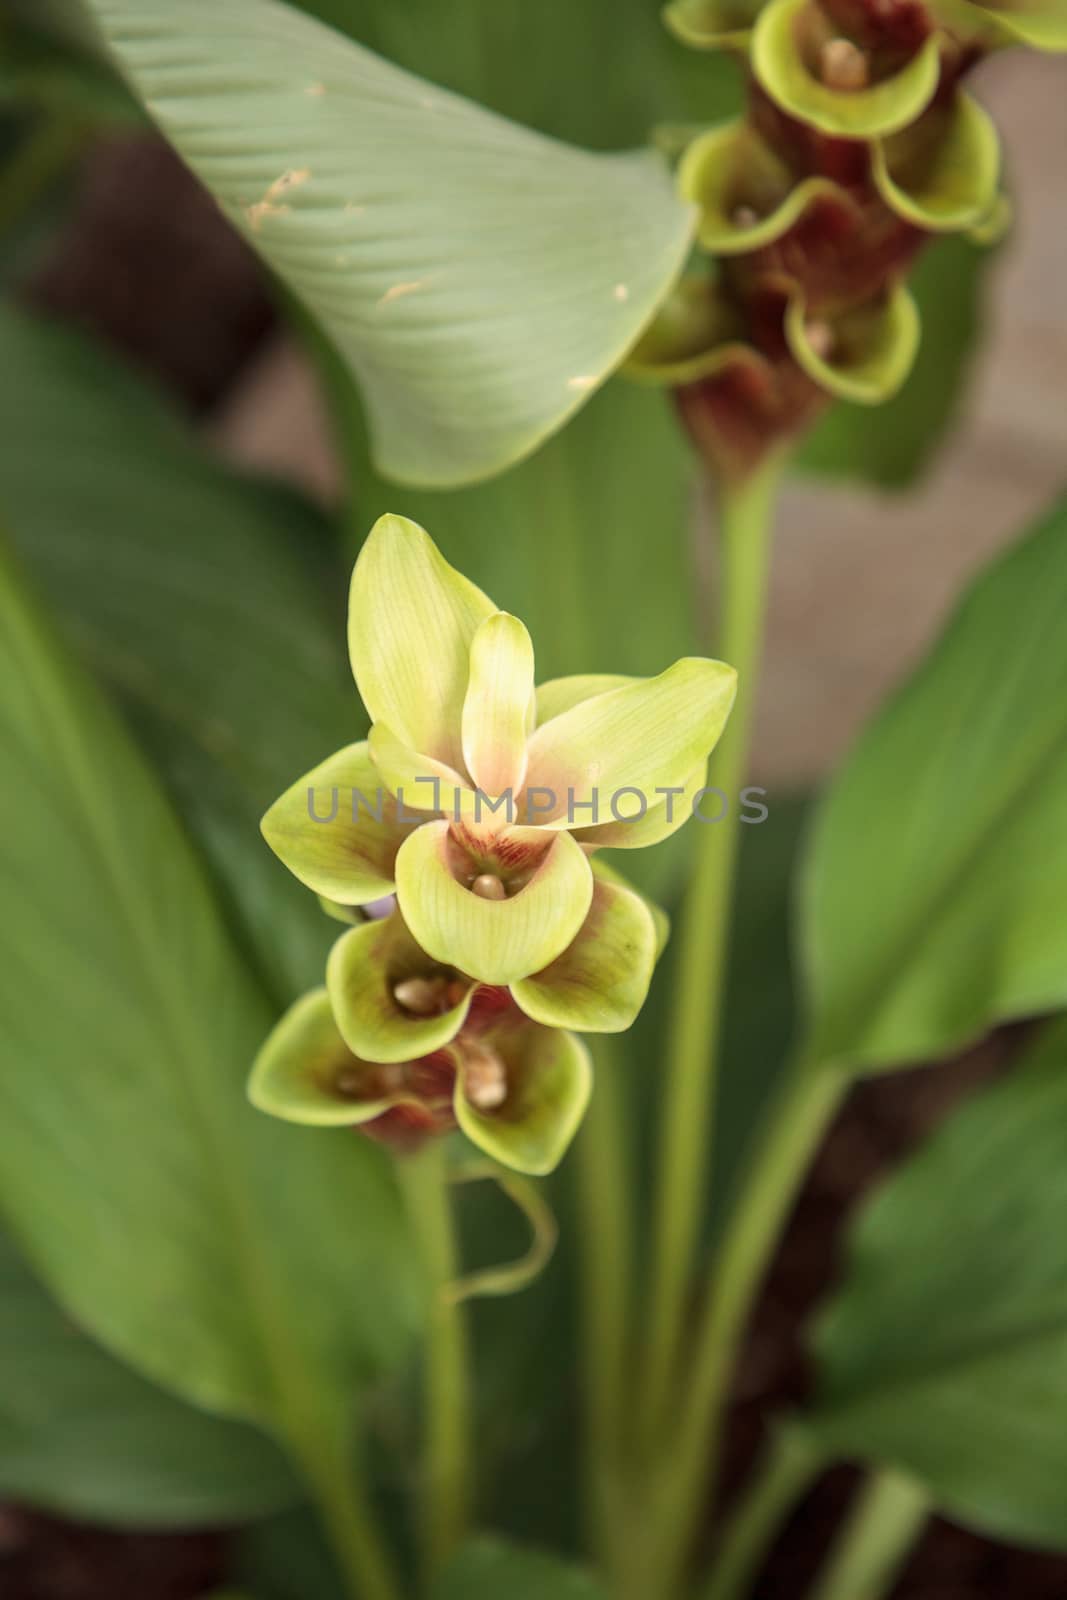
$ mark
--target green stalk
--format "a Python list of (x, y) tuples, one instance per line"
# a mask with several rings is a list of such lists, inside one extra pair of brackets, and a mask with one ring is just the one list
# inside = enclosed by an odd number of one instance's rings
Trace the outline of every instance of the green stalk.
[(706, 1586), (699, 1591), (700, 1600), (744, 1600), (778, 1532), (821, 1468), (822, 1460), (803, 1437), (785, 1425), (773, 1437), (751, 1483), (730, 1520)]
[(845, 1077), (799, 1064), (784, 1084), (744, 1183), (715, 1266), (698, 1334), (693, 1370), (680, 1395), (673, 1429), (659, 1459), (656, 1503), (651, 1516), (644, 1561), (658, 1584), (657, 1593), (665, 1598), (673, 1593), (684, 1565), (687, 1544), (697, 1512), (714, 1491), (721, 1416), (739, 1344), (765, 1271), (813, 1156), (848, 1086)]
[(358, 1472), (343, 1429), (327, 1425), (320, 1428), (292, 1427), (287, 1437), (294, 1456), (299, 1463), (346, 1581), (346, 1590), (353, 1600), (400, 1600), (400, 1588), (389, 1557), (379, 1535), (362, 1475)]
[(716, 1063), (739, 832), (737, 796), (746, 774), (762, 647), (772, 508), (780, 469), (776, 460), (735, 488), (722, 490), (720, 526), (721, 561), (718, 654), (739, 672), (738, 695), (730, 719), (709, 764), (707, 784), (728, 796), (729, 813), (716, 825), (693, 822), (698, 854), (681, 921), (665, 1104), (658, 1160), (658, 1191), (654, 1223), (650, 1316), (642, 1382), (640, 1436), (647, 1449), (660, 1433), (671, 1394), (699, 1226), (706, 1195)]
[(869, 1478), (830, 1553), (830, 1557), (811, 1594), (810, 1600), (882, 1600), (892, 1589), (929, 1514), (929, 1502), (923, 1488), (898, 1472), (885, 1470)]
[(610, 1568), (619, 1506), (619, 1481), (628, 1388), (627, 1343), (631, 1304), (631, 1211), (624, 1136), (625, 1114), (620, 1054), (614, 1040), (599, 1037), (594, 1044), (596, 1072), (595, 1091), (576, 1145), (575, 1170), (582, 1221), (579, 1237), (581, 1253), (580, 1287), (583, 1304), (583, 1393), (586, 1427), (587, 1516), (591, 1543), (604, 1567)]
[(435, 1141), (418, 1154), (398, 1161), (397, 1166), (429, 1281), (431, 1302), (425, 1341), (424, 1378), (425, 1429), (423, 1459), (423, 1493), (420, 1538), (426, 1579), (428, 1585), (463, 1536), (470, 1508), (471, 1492), (470, 1392), (468, 1341), (465, 1310), (450, 1294), (460, 1274), (443, 1144)]

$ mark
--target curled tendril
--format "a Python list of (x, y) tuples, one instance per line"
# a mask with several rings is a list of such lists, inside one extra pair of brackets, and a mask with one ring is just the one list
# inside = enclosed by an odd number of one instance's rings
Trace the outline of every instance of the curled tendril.
[(532, 1238), (529, 1250), (520, 1258), (512, 1262), (476, 1270), (453, 1281), (441, 1291), (447, 1303), (453, 1305), (475, 1298), (505, 1297), (522, 1291), (536, 1280), (552, 1258), (558, 1238), (558, 1225), (554, 1214), (543, 1194), (533, 1182), (516, 1173), (485, 1162), (473, 1162), (456, 1167), (449, 1174), (449, 1182), (455, 1185), (488, 1181), (494, 1182), (523, 1215), (530, 1226)]

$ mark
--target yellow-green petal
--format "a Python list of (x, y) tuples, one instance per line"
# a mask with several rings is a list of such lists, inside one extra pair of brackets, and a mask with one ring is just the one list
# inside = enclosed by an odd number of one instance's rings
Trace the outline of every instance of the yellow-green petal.
[[(900, 389), (912, 369), (922, 335), (918, 309), (910, 293), (900, 284), (891, 290), (886, 300), (813, 323), (808, 321), (802, 296), (793, 296), (786, 311), (785, 328), (792, 355), (813, 381), (835, 396), (860, 404), (877, 405), (889, 399)], [(826, 336), (816, 341), (814, 327)]]
[(913, 127), (875, 143), (872, 152), (872, 173), (885, 203), (907, 220), (928, 231), (949, 231), (978, 226), (989, 214), (996, 199), (1000, 165), (1000, 148), (996, 127), (987, 112), (968, 94), (960, 90), (949, 105), (933, 107)]
[[(732, 707), (736, 691), (736, 672), (730, 665), (702, 658), (684, 658), (655, 678), (639, 680), (588, 699), (539, 727), (530, 739), (526, 821), (546, 826), (583, 828), (631, 817), (643, 801), (648, 808), (656, 807), (667, 797), (656, 791), (688, 783), (694, 771), (716, 745)], [(554, 798), (552, 809), (538, 800), (536, 812), (534, 790)]]
[[(408, 1061), (430, 1054), (451, 1042), (466, 1020), (474, 985), (429, 958), (412, 939), (398, 911), (388, 918), (356, 926), (336, 941), (327, 963), (327, 987), (337, 1026), (350, 1049), (364, 1060), (387, 1064)], [(395, 986), (420, 977), (444, 989), (451, 984), (460, 996), (449, 1005), (443, 992), (440, 1008), (423, 1015), (398, 1002)]]
[(534, 721), (534, 650), (528, 631), (519, 619), (501, 611), (483, 621), (471, 643), (469, 681), (462, 713), (462, 741), (465, 766), (475, 785), (490, 796), (498, 796), (509, 790), (517, 793), (524, 783), (526, 767), (526, 742)]
[(480, 590), (447, 563), (423, 528), (403, 517), (386, 514), (373, 526), (356, 563), (351, 583), (348, 630), (351, 663), (359, 692), (373, 722), (385, 722), (403, 743), (453, 767), (462, 766), (461, 715), (468, 677), (470, 646), (478, 627), (496, 608)]
[(866, 139), (894, 132), (914, 121), (926, 108), (936, 91), (940, 72), (940, 51), (937, 33), (931, 34), (910, 61), (894, 75), (862, 89), (835, 89), (820, 80), (809, 64), (803, 26), (813, 14), (808, 0), (771, 0), (758, 19), (752, 35), (752, 63), (755, 76), (772, 99), (791, 115), (823, 132), (840, 137)]
[(637, 680), (629, 676), (610, 674), (577, 674), (546, 681), (536, 689), (536, 725), (539, 726), (584, 701), (609, 690), (620, 687)]
[(633, 1024), (646, 998), (655, 963), (657, 938), (652, 912), (639, 894), (596, 871), (592, 903), (581, 929), (566, 950), (543, 970), (512, 985), (511, 994), (521, 1009), (534, 1020), (552, 1028), (571, 1028), (584, 1032), (621, 1032)]
[(399, 809), (403, 813), (419, 811), (429, 815), (445, 810), (451, 816), (457, 805), (462, 809), (461, 796), (468, 788), (463, 775), (447, 764), (421, 752), (409, 745), (387, 724), (376, 721), (369, 730), (368, 747), (380, 782), (400, 803)]
[[(650, 805), (644, 815), (637, 815), (637, 800), (631, 800), (635, 815), (629, 820), (613, 820), (594, 826), (573, 829), (574, 837), (581, 843), (601, 849), (634, 849), (652, 846), (671, 836), (692, 817), (699, 792), (706, 783), (707, 763), (704, 759), (682, 784), (676, 785), (673, 793), (658, 798), (658, 804)], [(621, 801), (618, 808), (621, 812), (626, 801)]]
[(663, 11), (664, 22), (673, 34), (683, 43), (693, 48), (710, 50), (730, 48), (745, 49), (763, 0), (673, 0)]
[(587, 914), (594, 884), (589, 862), (582, 848), (566, 833), (555, 836), (525, 886), (505, 900), (484, 899), (454, 877), (447, 821), (427, 823), (409, 836), (397, 857), (397, 895), (402, 914), (415, 939), (433, 958), (485, 984), (507, 985), (547, 966), (570, 943)]
[(464, 1090), (470, 1064), (461, 1055), (453, 1104), (460, 1128), (473, 1143), (502, 1165), (530, 1175), (546, 1175), (558, 1165), (581, 1123), (592, 1092), (592, 1067), (587, 1049), (573, 1034), (528, 1023), (486, 1036), (486, 1045), (501, 1056), (507, 1072), (508, 1096), (499, 1109), (490, 1112), (477, 1110)]
[(624, 367), (627, 375), (637, 381), (653, 385), (673, 387), (711, 377), (735, 362), (743, 362), (766, 371), (769, 367), (761, 353), (744, 342), (745, 329), (736, 306), (722, 296), (715, 281), (707, 274), (692, 274), (682, 279), (661, 305), (654, 319), (629, 353)]
[(248, 1084), (248, 1096), (257, 1109), (288, 1121), (315, 1126), (348, 1126), (369, 1122), (396, 1103), (396, 1097), (381, 1093), (378, 1067), (356, 1058), (346, 1045), (336, 1025), (326, 989), (318, 989), (302, 997), (283, 1016), (257, 1055)]
[(1010, 196), (1002, 190), (995, 198), (987, 214), (968, 230), (968, 236), (975, 244), (985, 247), (995, 246), (1002, 241), (1010, 230), (1014, 222), (1014, 209)]
[(336, 753), (297, 781), (269, 808), (260, 825), (269, 847), (299, 880), (323, 898), (352, 907), (390, 894), (397, 851), (410, 829), (398, 820), (396, 803), (384, 788), (365, 741)]
[(774, 242), (797, 222), (812, 203), (828, 195), (847, 205), (846, 193), (828, 178), (812, 177), (796, 183), (788, 167), (744, 118), (704, 132), (686, 151), (679, 168), (678, 178), (681, 195), (700, 207), (697, 237), (707, 251), (719, 255), (750, 252)]

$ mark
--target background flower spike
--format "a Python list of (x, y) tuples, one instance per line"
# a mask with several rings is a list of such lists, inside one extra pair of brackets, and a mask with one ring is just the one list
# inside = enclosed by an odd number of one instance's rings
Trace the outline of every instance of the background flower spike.
[(592, 1067), (589, 1053), (576, 1035), (526, 1022), (483, 1035), (485, 1047), (502, 1060), (508, 1092), (499, 1108), (478, 1109), (472, 1096), (472, 1080), (481, 1067), (481, 1053), (468, 1047), (458, 1050), (459, 1062), (454, 1099), (455, 1120), (470, 1141), (507, 1168), (535, 1176), (548, 1174), (560, 1163), (580, 1124), (592, 1093)]
[(989, 211), (982, 219), (967, 231), (967, 235), (977, 246), (992, 247), (1000, 243), (1010, 231), (1014, 221), (1014, 207), (1010, 196), (1004, 191), (1000, 191), (995, 198)]
[(687, 149), (679, 168), (679, 187), (683, 197), (701, 207), (697, 235), (700, 244), (712, 254), (724, 255), (748, 252), (774, 242), (794, 225), (812, 202), (827, 193), (847, 203), (846, 193), (828, 178), (812, 177), (797, 183), (789, 169), (746, 120), (739, 119), (706, 132)]
[(1000, 143), (993, 120), (977, 101), (961, 90), (948, 105), (932, 107), (914, 126), (873, 144), (871, 173), (883, 199), (898, 215), (928, 231), (951, 231), (977, 226), (990, 214), (996, 200), (1000, 166)]
[(763, 0), (673, 0), (663, 11), (663, 19), (667, 27), (676, 38), (690, 47), (707, 50), (726, 49), (746, 49)]
[(891, 398), (905, 382), (918, 352), (921, 330), (918, 309), (908, 290), (898, 284), (884, 301), (831, 316), (810, 317), (801, 294), (793, 295), (786, 312), (785, 331), (793, 357), (813, 381), (829, 393), (858, 404), (877, 405)]
[(742, 321), (738, 309), (723, 298), (711, 276), (694, 274), (683, 279), (666, 301), (627, 359), (626, 374), (636, 380), (656, 385), (673, 386), (696, 382), (738, 362), (764, 369), (769, 365), (757, 350), (744, 342)]
[(879, 81), (875, 63), (871, 66), (873, 80), (868, 86), (834, 87), (819, 72), (820, 51), (835, 42), (821, 13), (807, 0), (772, 0), (759, 16), (752, 38), (752, 65), (755, 76), (771, 98), (788, 113), (825, 133), (846, 138), (867, 139), (895, 132), (913, 122), (927, 108), (937, 89), (940, 71), (939, 35), (931, 34), (904, 67)]

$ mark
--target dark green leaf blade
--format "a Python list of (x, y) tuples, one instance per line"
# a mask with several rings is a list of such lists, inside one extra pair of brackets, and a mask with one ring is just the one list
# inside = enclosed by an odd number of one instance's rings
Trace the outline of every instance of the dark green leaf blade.
[(0, 966), (0, 1031), (6, 1054), (0, 1121), (0, 1205), (33, 1264), (71, 1315), (135, 1368), (207, 1409), (263, 1421), (303, 1449), (312, 1430), (328, 1427), (341, 1435), (360, 1390), (401, 1358), (419, 1318), (421, 1287), (414, 1279), (399, 1198), (385, 1157), (348, 1134), (304, 1134), (254, 1113), (245, 1100), (245, 1074), (273, 1015), (235, 955), (191, 851), (121, 727), (91, 686), (71, 669), (5, 557), (0, 574), (0, 756), (6, 779), (0, 799), (0, 869), (7, 898)]
[(1032, 534), (984, 573), (970, 589), (933, 652), (860, 739), (822, 806), (806, 865), (801, 926), (809, 989), (809, 1059), (872, 1070), (942, 1057), (1004, 1020), (1055, 1010), (1067, 1002), (1067, 837), (1063, 824), (1067, 793), (1067, 505), (1061, 504)]
[(336, 928), (263, 844), (257, 826), (264, 811), (301, 773), (365, 733), (366, 722), (352, 681), (344, 644), (344, 604), (349, 574), (332, 524), (290, 491), (230, 471), (211, 457), (156, 391), (88, 338), (4, 307), (0, 311), (0, 367), (8, 379), (0, 389), (0, 512), (40, 588), (46, 593), (71, 643), (131, 711), (233, 906), (237, 922), (282, 1004), (321, 982)]
[(433, 1590), (433, 1600), (604, 1600), (604, 1590), (581, 1570), (552, 1556), (487, 1538), (472, 1540), (456, 1557)]
[(1014, 1074), (958, 1113), (865, 1209), (852, 1233), (845, 1282), (815, 1332), (820, 1381), (810, 1426), (834, 1454), (892, 1464), (923, 1480), (939, 1508), (994, 1537), (1067, 1549), (1067, 1234), (1067, 1025), (1054, 1023)]
[(0, 1494), (82, 1519), (146, 1528), (223, 1525), (275, 1511), (301, 1494), (278, 1448), (257, 1430), (194, 1410), (140, 1377), (100, 1349), (59, 1311), (7, 1238), (0, 1234), (0, 1362), (5, 1378), (0, 1394)]

